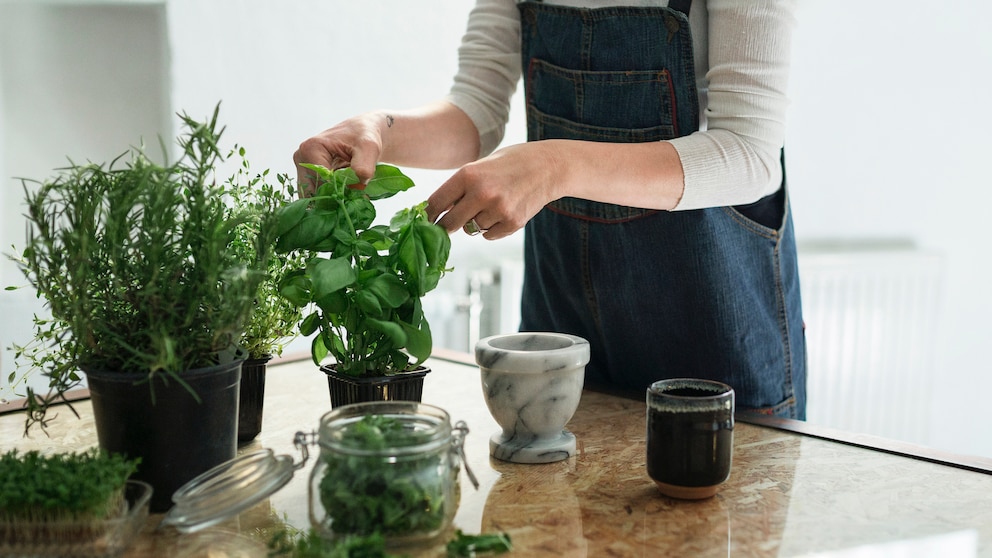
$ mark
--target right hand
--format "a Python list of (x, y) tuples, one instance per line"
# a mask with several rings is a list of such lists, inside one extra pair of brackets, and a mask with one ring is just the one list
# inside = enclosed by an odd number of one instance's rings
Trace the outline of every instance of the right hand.
[(294, 156), (301, 196), (313, 195), (315, 177), (314, 172), (299, 165), (305, 163), (323, 166), (332, 170), (350, 166), (363, 184), (374, 175), (376, 165), (382, 154), (382, 133), (379, 125), (385, 117), (373, 113), (369, 113), (350, 118), (302, 142)]

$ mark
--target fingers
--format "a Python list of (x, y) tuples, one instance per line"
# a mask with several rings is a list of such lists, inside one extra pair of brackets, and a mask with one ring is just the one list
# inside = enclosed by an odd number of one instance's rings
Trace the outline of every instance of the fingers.
[(375, 169), (378, 162), (379, 154), (379, 150), (365, 149), (355, 149), (349, 163), (351, 167), (355, 172), (361, 183), (362, 187), (375, 175)]
[(325, 131), (302, 142), (293, 157), (297, 170), (297, 176), (302, 196), (312, 194), (315, 187), (316, 173), (300, 165), (306, 164), (318, 165), (334, 170), (351, 166), (363, 185), (374, 176), (376, 166), (382, 153), (381, 137), (369, 118), (365, 117), (357, 117), (345, 121)]
[(464, 195), (464, 188), (457, 179), (457, 173), (437, 189), (427, 200), (427, 214), (429, 220), (442, 226), (450, 233), (461, 227), (472, 215), (466, 215), (464, 220), (456, 224), (452, 224), (457, 216), (448, 216), (447, 214)]
[(490, 240), (506, 237), (518, 230), (531, 215), (517, 210), (519, 203), (512, 189), (506, 187), (507, 181), (506, 177), (482, 166), (470, 164), (463, 167), (438, 188), (428, 199), (427, 217), (450, 233), (460, 230), (472, 236), (478, 235)]
[[(437, 224), (450, 233), (454, 232), (463, 227), (474, 217), (478, 214), (482, 207), (475, 204), (472, 200), (461, 197), (453, 201), (447, 201), (448, 196), (443, 196), (436, 200), (433, 195), (428, 201), (428, 216)], [(438, 214), (432, 218), (431, 212)]]

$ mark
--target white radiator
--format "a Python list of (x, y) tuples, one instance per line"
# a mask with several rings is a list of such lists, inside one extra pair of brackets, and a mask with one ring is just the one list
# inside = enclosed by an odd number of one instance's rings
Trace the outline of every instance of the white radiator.
[(943, 263), (941, 255), (918, 249), (906, 242), (832, 244), (800, 244), (799, 264), (808, 350), (808, 391), (807, 419), (810, 423), (922, 444), (928, 443), (932, 402), (930, 396), (935, 370), (934, 356)]

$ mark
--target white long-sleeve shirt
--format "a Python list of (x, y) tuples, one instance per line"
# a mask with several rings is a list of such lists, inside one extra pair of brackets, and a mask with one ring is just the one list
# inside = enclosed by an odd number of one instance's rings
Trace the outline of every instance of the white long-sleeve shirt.
[[(685, 189), (676, 210), (750, 203), (777, 190), (781, 182), (780, 149), (783, 144), (788, 100), (786, 94), (791, 54), (791, 37), (796, 25), (794, 0), (695, 0), (689, 13), (700, 102), (700, 131), (670, 141), (680, 156), (685, 178)], [(521, 77), (519, 12), (515, 0), (477, 0), (459, 50), (459, 68), (448, 98), (471, 118), (480, 133), (482, 157), (492, 152), (502, 140), (510, 108), (510, 99)], [(592, 8), (618, 5), (665, 6), (669, 0), (559, 0), (552, 3)]]

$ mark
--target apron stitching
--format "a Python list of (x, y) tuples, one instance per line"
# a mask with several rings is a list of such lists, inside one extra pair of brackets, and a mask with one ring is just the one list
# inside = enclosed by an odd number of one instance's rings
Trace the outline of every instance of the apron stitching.
[(580, 227), (581, 249), (580, 253), (582, 274), (583, 290), (586, 299), (586, 303), (592, 316), (592, 320), (596, 327), (597, 333), (601, 340), (604, 338), (598, 305), (593, 284), (589, 243), (590, 228), (588, 221), (580, 221)]
[(778, 230), (758, 225), (729, 206), (725, 206), (721, 208), (725, 214), (738, 224), (752, 232), (764, 238), (771, 240), (778, 240), (780, 235)]
[(785, 369), (785, 389), (787, 398), (794, 399), (795, 395), (791, 343), (788, 318), (788, 304), (786, 299), (784, 285), (782, 279), (781, 250), (781, 242), (776, 242), (773, 252), (774, 273), (775, 281), (775, 294), (778, 318), (784, 353)]
[(674, 89), (674, 85), (671, 74), (667, 70), (663, 70), (658, 79), (666, 81), (671, 109), (670, 111), (673, 133), (674, 137), (680, 137), (677, 100)]

